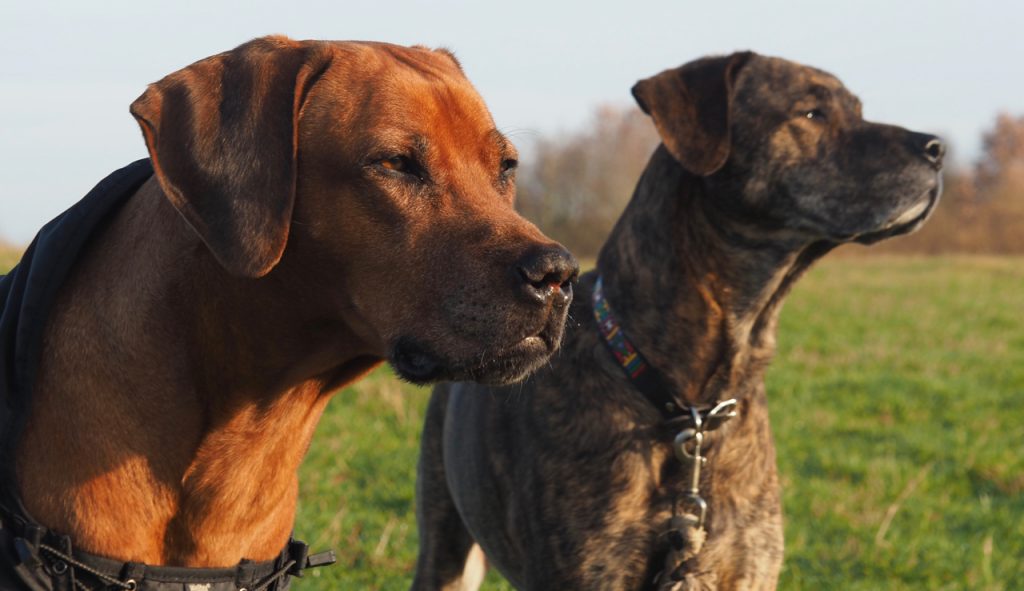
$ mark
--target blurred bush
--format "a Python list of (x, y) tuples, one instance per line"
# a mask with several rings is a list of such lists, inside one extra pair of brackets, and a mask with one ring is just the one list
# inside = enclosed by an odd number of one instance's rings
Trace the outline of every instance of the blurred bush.
[(631, 196), (636, 183), (659, 139), (650, 119), (636, 108), (624, 109), (604, 106), (597, 109), (585, 129), (564, 134), (541, 137), (533, 147), (532, 156), (519, 171), (517, 204), (518, 210), (550, 236), (560, 241), (579, 256), (594, 257)]
[(0, 239), (0, 275), (4, 274), (20, 260), (22, 249), (9, 244)]
[(928, 223), (918, 233), (882, 244), (881, 252), (938, 254), (946, 253), (995, 254), (1024, 254), (1024, 116), (1014, 117), (1007, 114), (999, 114), (990, 130), (984, 132), (982, 154), (971, 167), (952, 167), (946, 172), (943, 200)]

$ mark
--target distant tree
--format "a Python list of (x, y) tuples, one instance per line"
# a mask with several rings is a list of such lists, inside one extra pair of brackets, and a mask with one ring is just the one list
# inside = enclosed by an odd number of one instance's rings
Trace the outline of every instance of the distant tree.
[(986, 251), (1024, 253), (1024, 116), (1012, 116), (1002, 112), (997, 117), (993, 127), (983, 135), (983, 154), (975, 166), (976, 210), (976, 232), (988, 242)]
[(872, 252), (890, 252), (936, 254), (943, 253), (1024, 254), (1024, 116), (1015, 117), (1004, 113), (997, 116), (992, 128), (983, 133), (982, 140), (982, 153), (972, 168), (963, 169), (948, 165), (944, 173), (944, 188), (942, 201), (931, 219), (917, 234), (887, 242)]
[(1024, 116), (1015, 117), (1001, 112), (997, 117), (993, 128), (984, 133), (982, 140), (983, 144), (983, 152), (975, 167), (975, 177), (979, 199), (989, 199), (1008, 189), (1016, 189), (1020, 198), (1024, 198)]
[(631, 195), (639, 176), (659, 139), (648, 117), (635, 108), (622, 108), (603, 106), (597, 109), (584, 129), (555, 136), (542, 137), (534, 146), (533, 157), (524, 163), (519, 176), (517, 204), (520, 212), (533, 221), (546, 233), (562, 242), (579, 256), (590, 257), (596, 254)]

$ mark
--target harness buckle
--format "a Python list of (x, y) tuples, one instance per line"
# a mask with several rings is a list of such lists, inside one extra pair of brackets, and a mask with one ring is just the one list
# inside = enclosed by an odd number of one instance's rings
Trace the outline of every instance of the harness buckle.
[(334, 550), (327, 550), (314, 554), (308, 555), (306, 568), (314, 568), (333, 565), (337, 562), (337, 557)]
[(16, 555), (17, 565), (22, 565), (34, 569), (40, 566), (41, 562), (37, 553), (26, 539), (21, 537), (14, 538), (14, 546)]
[(332, 549), (312, 554), (309, 553), (309, 546), (304, 542), (297, 540), (291, 540), (287, 551), (288, 559), (295, 562), (288, 571), (289, 575), (301, 578), (304, 570), (311, 568), (315, 568), (332, 565), (338, 561), (335, 553)]

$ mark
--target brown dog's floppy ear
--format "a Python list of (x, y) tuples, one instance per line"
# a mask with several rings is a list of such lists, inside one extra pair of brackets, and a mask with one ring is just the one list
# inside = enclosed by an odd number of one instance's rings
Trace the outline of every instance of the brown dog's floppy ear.
[(704, 58), (640, 81), (633, 86), (632, 93), (642, 110), (651, 116), (662, 140), (669, 152), (690, 172), (703, 176), (711, 174), (723, 166), (728, 158), (730, 149), (729, 113), (733, 87), (738, 72), (754, 53), (743, 52), (724, 57)]
[(305, 97), (331, 60), (321, 44), (293, 41), (283, 37), (267, 37), (248, 42), (231, 51), (199, 61), (151, 85), (129, 109), (141, 127), (158, 181), (170, 201), (205, 243), (219, 263), (235, 276), (262, 277), (279, 262), (287, 242), (295, 195), (298, 119)]

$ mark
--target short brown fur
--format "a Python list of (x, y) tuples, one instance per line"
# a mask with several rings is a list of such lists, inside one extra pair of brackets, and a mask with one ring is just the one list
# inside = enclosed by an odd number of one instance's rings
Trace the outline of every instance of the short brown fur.
[[(82, 255), (50, 315), (31, 413), (16, 457), (22, 499), (35, 520), (70, 537), (77, 549), (117, 559), (159, 565), (211, 567), (275, 558), (290, 537), (297, 502), (297, 470), (331, 393), (390, 358), (408, 379), (430, 381), (425, 369), (449, 376), (508, 383), (545, 361), (560, 340), (575, 263), (567, 253), (513, 211), (514, 181), (504, 162), (515, 159), (514, 149), (496, 130), (485, 105), (448, 54), (384, 44), (300, 41), (271, 36), (199, 62), (151, 86), (131, 107), (143, 130), (156, 172)], [(538, 251), (547, 257), (537, 264), (550, 284), (525, 296), (517, 267)]]

